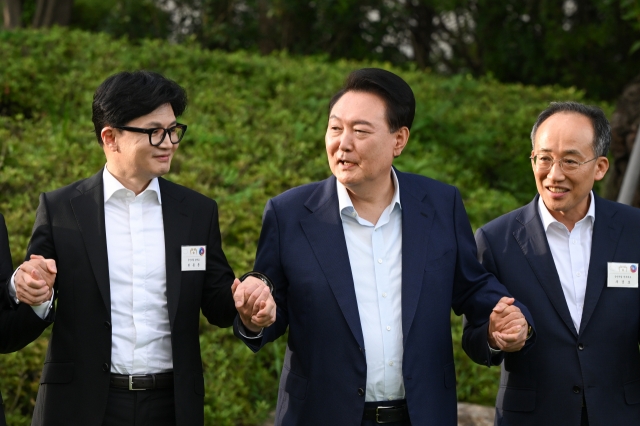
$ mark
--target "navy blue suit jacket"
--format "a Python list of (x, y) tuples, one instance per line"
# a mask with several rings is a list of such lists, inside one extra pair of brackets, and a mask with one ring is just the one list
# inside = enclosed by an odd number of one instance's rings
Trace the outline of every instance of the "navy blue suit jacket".
[[(512, 295), (527, 306), (536, 320), (537, 343), (526, 354), (518, 353), (506, 354), (502, 368), (501, 384), (496, 403), (496, 424), (524, 426), (553, 425), (580, 426), (583, 397), (586, 401), (590, 426), (631, 425), (640, 424), (640, 293), (638, 288), (611, 288), (607, 286), (607, 262), (640, 262), (640, 210), (595, 196), (595, 218), (584, 307), (579, 332), (574, 327), (538, 211), (537, 195), (532, 202), (487, 224), (476, 232), (479, 256), (484, 266), (504, 283)], [(470, 328), (464, 331), (463, 346), (469, 355), (477, 361), (482, 359), (482, 337)]]
[[(289, 190), (269, 201), (265, 209), (255, 269), (267, 274), (274, 281), (277, 307), (277, 322), (265, 329), (262, 339), (244, 341), (255, 351), (284, 334), (289, 328), (288, 343), (281, 377), (275, 425), (313, 425), (352, 426), (361, 424), (365, 400), (366, 368), (365, 350), (352, 274), (346, 244), (339, 209), (335, 176), (325, 180)], [(465, 313), (474, 327), (479, 327), (488, 321), (491, 310), (507, 290), (478, 263), (472, 232), (457, 188), (421, 176), (397, 172), (402, 210), (402, 319), (404, 352), (403, 375), (409, 412), (413, 426), (425, 425), (452, 426), (457, 425), (456, 384), (450, 323), (451, 307), (458, 314)]]

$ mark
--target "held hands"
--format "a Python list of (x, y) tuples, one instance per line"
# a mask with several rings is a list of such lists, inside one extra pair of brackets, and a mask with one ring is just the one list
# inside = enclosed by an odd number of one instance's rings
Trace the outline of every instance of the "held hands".
[(262, 280), (252, 276), (248, 276), (241, 282), (236, 278), (232, 286), (233, 298), (241, 320), (246, 329), (257, 334), (263, 328), (268, 326), (275, 322), (276, 314), (276, 305), (269, 288)]
[(19, 269), (15, 275), (14, 279), (16, 291), (16, 296), (20, 302), (33, 306), (37, 306), (51, 299), (53, 287), (57, 272), (56, 263), (54, 259), (46, 259), (42, 256), (36, 255), (31, 255), (30, 260), (23, 262)]
[(490, 318), (488, 333), (488, 341), (490, 346), (495, 349), (499, 349), (506, 352), (512, 352), (519, 351), (525, 344), (528, 332), (528, 324), (524, 316), (518, 307), (513, 305), (515, 298), (503, 297), (493, 309)]

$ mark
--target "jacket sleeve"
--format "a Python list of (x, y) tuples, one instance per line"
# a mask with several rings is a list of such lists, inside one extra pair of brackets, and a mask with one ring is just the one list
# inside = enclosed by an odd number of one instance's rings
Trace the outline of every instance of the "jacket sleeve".
[(274, 204), (271, 199), (267, 204), (264, 211), (262, 228), (257, 251), (254, 269), (268, 276), (274, 286), (274, 298), (277, 306), (276, 313), (276, 321), (270, 326), (264, 329), (262, 338), (250, 339), (246, 338), (239, 333), (238, 326), (238, 318), (234, 323), (234, 333), (255, 353), (267, 343), (275, 340), (286, 332), (288, 325), (288, 318), (287, 299), (288, 281), (283, 269), (280, 256), (281, 237), (277, 214)]
[(17, 351), (36, 339), (48, 325), (52, 323), (54, 315), (53, 308), (45, 320), (36, 315), (31, 307), (25, 304), (14, 305), (13, 310), (10, 305), (8, 287), (13, 271), (8, 238), (8, 234), (4, 218), (0, 214), (0, 283), (2, 283), (0, 293), (0, 298), (3, 302), (3, 306), (0, 310), (0, 353), (7, 353)]

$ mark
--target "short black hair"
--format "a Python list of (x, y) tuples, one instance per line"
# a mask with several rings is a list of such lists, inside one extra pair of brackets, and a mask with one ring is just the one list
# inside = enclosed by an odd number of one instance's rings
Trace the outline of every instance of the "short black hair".
[(181, 116), (187, 106), (187, 98), (186, 91), (175, 82), (158, 73), (144, 70), (130, 72), (120, 72), (109, 77), (98, 87), (94, 95), (92, 107), (93, 113), (92, 118), (96, 136), (100, 145), (102, 145), (101, 131), (106, 126), (124, 126), (132, 120), (150, 113), (162, 105), (170, 104), (176, 117)]
[(543, 111), (539, 115), (532, 129), (531, 134), (532, 149), (535, 149), (535, 136), (540, 125), (547, 119), (556, 113), (567, 112), (580, 114), (590, 119), (594, 131), (593, 150), (596, 156), (606, 156), (610, 147), (611, 139), (611, 129), (610, 124), (602, 110), (595, 106), (587, 105), (572, 101), (564, 102), (551, 102), (549, 106)]
[(350, 91), (370, 93), (379, 96), (384, 101), (386, 108), (386, 117), (389, 128), (392, 133), (405, 126), (410, 130), (415, 114), (415, 98), (412, 90), (408, 84), (399, 76), (391, 72), (377, 68), (363, 68), (350, 73), (340, 91), (335, 94), (332, 98), (329, 105), (329, 114), (336, 103), (344, 94)]

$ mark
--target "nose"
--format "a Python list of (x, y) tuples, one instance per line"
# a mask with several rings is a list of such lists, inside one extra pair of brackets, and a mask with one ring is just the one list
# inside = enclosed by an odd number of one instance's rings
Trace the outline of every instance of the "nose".
[(353, 144), (353, 135), (352, 131), (346, 129), (338, 136), (339, 140), (339, 146), (338, 146), (341, 151), (348, 152), (352, 150)]
[(561, 166), (561, 161), (554, 161), (552, 164), (551, 168), (548, 172), (547, 177), (552, 180), (557, 181), (561, 180), (564, 178), (564, 174), (562, 169)]

